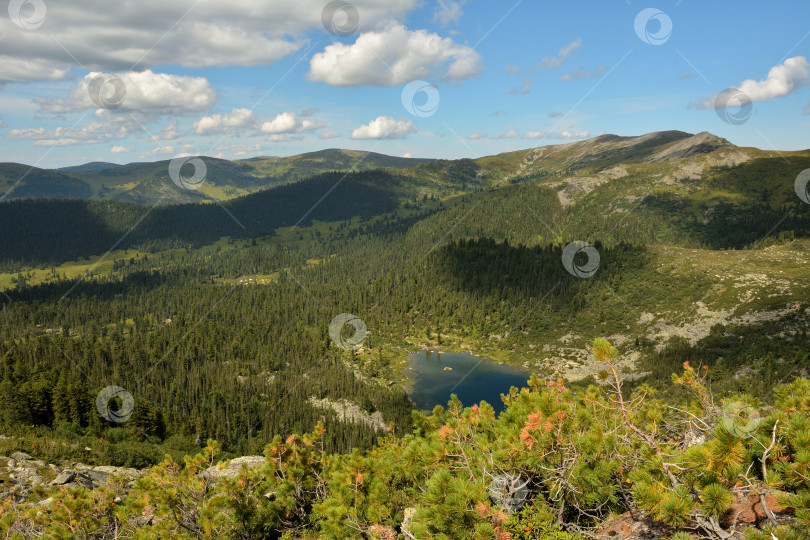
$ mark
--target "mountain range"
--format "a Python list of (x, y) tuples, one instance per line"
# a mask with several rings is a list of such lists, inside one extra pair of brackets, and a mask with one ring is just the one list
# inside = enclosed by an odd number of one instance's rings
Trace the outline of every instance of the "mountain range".
[(140, 162), (123, 165), (97, 162), (51, 170), (13, 163), (0, 163), (0, 190), (6, 194), (3, 200), (31, 198), (60, 198), (106, 200), (150, 204), (160, 201), (179, 203), (229, 199), (303, 179), (328, 171), (358, 171), (412, 167), (431, 160), (402, 158), (360, 151), (331, 149), (288, 157), (261, 157), (236, 161), (204, 157), (207, 172), (205, 182), (196, 190), (185, 190), (174, 184), (167, 173), (170, 161)]
[(311, 177), (329, 171), (362, 171), (385, 169), (407, 175), (428, 191), (447, 194), (469, 190), (478, 186), (495, 187), (529, 178), (540, 179), (555, 178), (564, 198), (575, 197), (609, 178), (616, 178), (644, 166), (649, 173), (671, 183), (698, 178), (704, 168), (737, 166), (752, 160), (787, 155), (806, 156), (807, 152), (779, 152), (737, 147), (726, 140), (705, 132), (695, 135), (677, 131), (665, 131), (634, 137), (606, 135), (575, 143), (546, 146), (473, 159), (443, 160), (404, 158), (353, 150), (330, 149), (287, 157), (263, 157), (234, 161), (203, 157), (208, 174), (198, 190), (182, 189), (172, 182), (168, 173), (169, 161), (162, 161), (121, 165), (97, 162), (51, 170), (13, 163), (0, 164), (0, 188), (5, 194), (3, 200), (30, 198), (66, 198), (131, 202), (143, 204), (197, 202), (215, 200), (222, 201)]

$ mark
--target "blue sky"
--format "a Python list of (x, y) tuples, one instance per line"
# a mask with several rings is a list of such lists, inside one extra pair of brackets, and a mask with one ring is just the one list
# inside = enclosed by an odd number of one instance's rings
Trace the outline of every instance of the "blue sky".
[[(12, 0), (0, 19), (0, 136), (4, 137), (0, 159), (52, 168), (92, 161), (125, 162), (166, 159), (185, 152), (236, 159), (262, 155), (289, 155), (331, 147), (359, 149), (402, 156), (452, 158), (473, 157), (550, 144), (559, 144), (607, 133), (636, 135), (659, 130), (709, 131), (742, 146), (789, 150), (810, 148), (810, 92), (807, 60), (810, 56), (810, 4), (800, 0), (775, 3), (675, 0), (651, 4), (632, 1), (523, 2), (368, 0), (330, 4), (324, 1), (236, 1), (117, 2), (101, 9), (93, 1)], [(332, 21), (343, 36), (327, 32), (323, 24), (324, 8)], [(403, 92), (413, 80), (421, 91), (403, 103)], [(439, 104), (420, 110), (428, 96)], [(751, 102), (749, 110), (735, 106), (740, 99)]]

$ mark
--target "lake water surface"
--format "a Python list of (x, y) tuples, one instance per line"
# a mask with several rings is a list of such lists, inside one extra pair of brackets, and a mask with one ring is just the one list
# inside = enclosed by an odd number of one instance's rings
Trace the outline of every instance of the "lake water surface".
[(413, 390), (409, 396), (421, 410), (432, 410), (436, 404), (446, 407), (451, 395), (455, 393), (465, 406), (470, 406), (483, 400), (492, 405), (496, 412), (500, 412), (505, 408), (499, 396), (508, 392), (511, 386), (526, 387), (530, 374), (518, 367), (497, 364), (488, 359), (464, 352), (459, 353), (430, 351), (421, 351), (409, 355), (410, 368), (406, 371), (413, 383)]

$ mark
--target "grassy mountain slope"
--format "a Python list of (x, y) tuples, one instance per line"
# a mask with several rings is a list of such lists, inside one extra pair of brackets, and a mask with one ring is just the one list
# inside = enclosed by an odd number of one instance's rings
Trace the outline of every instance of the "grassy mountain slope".
[(119, 164), (107, 162), (91, 162), (74, 166), (63, 167), (55, 170), (65, 173), (97, 172), (100, 171), (114, 169), (124, 166)]
[(92, 195), (92, 189), (90, 185), (81, 180), (62, 173), (14, 163), (1, 163), (0, 168), (0, 195), (4, 200), (12, 200), (18, 198), (39, 198), (86, 199)]
[(334, 171), (361, 171), (394, 168), (409, 168), (419, 164), (432, 161), (427, 159), (395, 157), (372, 152), (336, 149), (329, 149), (287, 157), (273, 157), (242, 161), (250, 166), (255, 170), (256, 174), (274, 178), (284, 181), (296, 181), (325, 172)]
[[(0, 191), (7, 195), (4, 200), (31, 198), (65, 198), (94, 199), (133, 202), (141, 204), (201, 202), (215, 200), (222, 201), (305, 179), (330, 171), (366, 171), (380, 169), (407, 168), (430, 160), (394, 157), (370, 152), (333, 149), (280, 158), (259, 158), (237, 161), (230, 161), (203, 156), (207, 171), (206, 179), (198, 191), (179, 189), (171, 180), (168, 174), (169, 161), (146, 162), (123, 165), (95, 162), (51, 171), (19, 164), (0, 164)], [(188, 166), (187, 175), (195, 172)]]
[(369, 173), (326, 173), (311, 179), (242, 197), (220, 204), (188, 204), (146, 207), (129, 203), (94, 201), (19, 200), (5, 203), (0, 218), (0, 230), (5, 231), (0, 240), (0, 253), (7, 257), (36, 264), (51, 264), (102, 253), (112, 247), (192, 245), (198, 246), (211, 243), (224, 236), (249, 238), (272, 233), (278, 228), (302, 223), (309, 224), (312, 220), (333, 221), (388, 212), (398, 208), (403, 191), (400, 178), (383, 172)]
[[(555, 181), (574, 194), (594, 183), (622, 176), (637, 170), (664, 178), (668, 182), (697, 178), (705, 167), (738, 165), (753, 159), (772, 157), (784, 154), (737, 147), (725, 140), (705, 132), (695, 135), (677, 131), (665, 131), (634, 137), (603, 135), (588, 140), (559, 145), (551, 145), (474, 159), (438, 160), (403, 158), (362, 151), (331, 149), (287, 157), (262, 157), (230, 162), (213, 158), (204, 158), (208, 169), (207, 178), (199, 191), (180, 190), (170, 180), (167, 173), (168, 161), (113, 166), (103, 163), (91, 163), (50, 172), (34, 169), (6, 199), (36, 197), (65, 197), (128, 201), (148, 204), (163, 198), (162, 202), (199, 202), (206, 199), (224, 200), (311, 177), (328, 171), (364, 171), (380, 169), (396, 169), (411, 177), (413, 185), (426, 193), (445, 194), (460, 193), (483, 187), (498, 187), (512, 183), (540, 180)], [(29, 168), (8, 164), (5, 173), (7, 187), (16, 183)], [(28, 186), (29, 182), (49, 173), (66, 176), (52, 176), (50, 183)]]

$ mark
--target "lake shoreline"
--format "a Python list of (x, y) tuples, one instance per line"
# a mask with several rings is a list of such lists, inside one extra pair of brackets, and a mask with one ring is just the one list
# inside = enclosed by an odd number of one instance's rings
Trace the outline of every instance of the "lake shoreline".
[(466, 407), (484, 400), (498, 410), (503, 410), (501, 395), (507, 394), (512, 387), (524, 387), (532, 374), (523, 367), (500, 363), (489, 357), (478, 355), (470, 351), (449, 351), (443, 348), (425, 347), (417, 351), (409, 353), (406, 357), (408, 364), (402, 372), (409, 382), (408, 398), (419, 409), (430, 413), (436, 405), (446, 406), (452, 395), (457, 395)]

